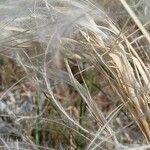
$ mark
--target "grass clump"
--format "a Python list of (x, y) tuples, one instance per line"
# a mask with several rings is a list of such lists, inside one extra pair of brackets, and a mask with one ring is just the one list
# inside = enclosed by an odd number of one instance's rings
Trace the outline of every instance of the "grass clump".
[[(0, 111), (2, 115), (1, 122), (7, 124), (8, 127), (5, 134), (18, 133), (21, 137), (18, 145), (20, 149), (24, 148), (33, 149), (85, 149), (89, 150), (110, 149), (148, 149), (150, 140), (150, 119), (149, 115), (150, 109), (150, 96), (149, 89), (150, 85), (149, 60), (150, 37), (149, 30), (149, 4), (148, 0), (138, 1), (112, 0), (114, 1), (104, 0), (100, 1), (92, 0), (83, 1), (75, 0), (70, 1), (60, 0), (24, 0), (20, 1), (14, 0), (7, 0), (0, 3), (0, 27), (1, 31), (0, 50), (0, 63), (1, 102)], [(7, 149), (11, 147), (15, 147), (17, 140), (14, 140), (8, 136), (6, 139), (1, 138), (1, 145)], [(5, 129), (0, 127), (0, 134)], [(9, 138), (12, 144), (7, 143)]]

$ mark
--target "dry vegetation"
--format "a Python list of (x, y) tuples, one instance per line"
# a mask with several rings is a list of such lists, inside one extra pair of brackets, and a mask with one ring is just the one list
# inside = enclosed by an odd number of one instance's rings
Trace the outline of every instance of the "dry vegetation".
[(0, 104), (0, 149), (5, 150), (35, 150), (39, 149), (50, 150), (50, 149), (77, 150), (83, 149), (90, 150), (131, 150), (150, 150), (150, 57), (150, 1), (148, 0), (19, 0), (1, 0), (0, 5)]

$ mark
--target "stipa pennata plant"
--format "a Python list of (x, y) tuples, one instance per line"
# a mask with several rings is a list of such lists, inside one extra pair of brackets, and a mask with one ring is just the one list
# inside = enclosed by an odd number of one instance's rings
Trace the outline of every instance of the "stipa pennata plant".
[[(1, 54), (16, 60), (22, 66), (26, 73), (35, 81), (37, 86), (41, 87), (41, 91), (45, 93), (47, 99), (53, 102), (54, 107), (64, 117), (57, 115), (66, 122), (62, 122), (74, 128), (78, 134), (82, 136), (81, 140), (78, 139), (74, 140), (74, 135), (69, 136), (72, 148), (79, 148), (82, 144), (79, 142), (85, 139), (88, 141), (83, 144), (86, 149), (113, 149), (122, 148), (127, 149), (135, 145), (126, 146), (120, 145), (125, 143), (120, 139), (120, 135), (125, 134), (130, 139), (130, 135), (127, 135), (126, 130), (134, 125), (138, 125), (138, 131), (144, 136), (142, 145), (145, 140), (148, 144), (150, 139), (149, 114), (149, 52), (144, 49), (149, 49), (150, 36), (148, 31), (149, 27), (147, 8), (147, 1), (142, 1), (127, 2), (124, 0), (117, 1), (115, 7), (112, 4), (112, 2), (81, 1), (74, 0), (72, 1), (41, 0), (33, 1), (9, 1), (1, 3), (1, 38), (0, 42), (1, 46)], [(96, 85), (102, 85), (101, 91), (106, 96), (108, 91), (110, 96), (114, 105), (110, 112), (105, 114), (94, 99), (90, 86), (94, 86), (93, 81), (89, 84), (86, 80), (86, 74), (91, 75), (87, 70), (90, 70), (94, 75)], [(81, 101), (80, 106), (80, 111), (73, 109), (76, 113), (76, 117), (70, 112), (68, 112), (67, 105), (61, 99), (68, 99), (72, 93), (76, 93), (76, 97), (80, 97)], [(132, 121), (128, 123), (125, 127), (121, 126), (121, 130), (117, 130), (116, 123), (118, 119), (121, 120), (118, 116), (124, 109)], [(116, 15), (117, 19), (109, 18), (109, 12), (115, 12), (116, 7), (123, 10), (124, 21)], [(39, 138), (40, 134), (38, 131), (39, 127), (36, 126), (35, 134), (37, 138), (37, 143), (39, 143)], [(109, 91), (103, 89), (104, 81), (109, 87)], [(40, 116), (38, 122), (43, 119), (41, 116), (46, 109), (36, 116)], [(93, 121), (89, 127), (87, 125), (91, 117)], [(87, 117), (87, 123), (83, 123), (84, 117)], [(132, 140), (136, 143), (135, 136)], [(145, 19), (141, 19), (141, 16), (145, 16)], [(75, 100), (78, 104), (79, 99)], [(42, 107), (36, 106), (42, 110)], [(138, 10), (138, 14), (134, 13)], [(116, 99), (112, 99), (113, 95)], [(108, 12), (105, 12), (105, 7)], [(76, 78), (78, 74), (80, 77)], [(94, 128), (90, 127), (95, 126)]]

